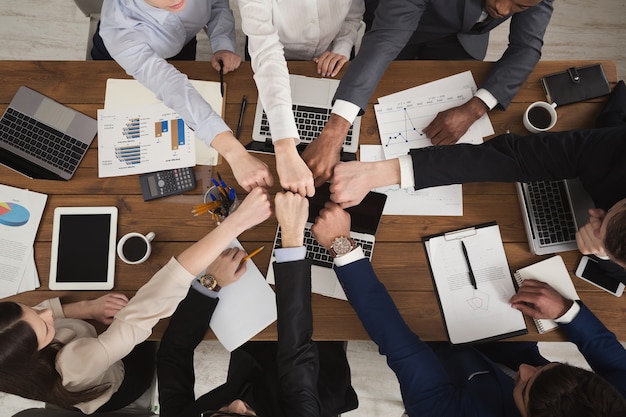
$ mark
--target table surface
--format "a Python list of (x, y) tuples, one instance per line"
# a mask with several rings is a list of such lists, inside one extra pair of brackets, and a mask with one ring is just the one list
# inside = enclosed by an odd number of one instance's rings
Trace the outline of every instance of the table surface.
[[(132, 231), (156, 233), (151, 258), (141, 265), (128, 265), (116, 258), (115, 291), (131, 295), (173, 256), (214, 228), (209, 216), (192, 217), (191, 208), (202, 200), (203, 185), (200, 181), (196, 189), (183, 195), (143, 202), (137, 175), (112, 178), (98, 178), (97, 143), (96, 138), (72, 180), (65, 182), (28, 179), (0, 165), (0, 183), (48, 194), (48, 200), (36, 238), (34, 254), (42, 286), (37, 290), (17, 295), (9, 298), (32, 306), (55, 295), (68, 302), (100, 296), (104, 292), (90, 291), (51, 291), (48, 287), (53, 216), (54, 208), (60, 206), (115, 206), (119, 209), (118, 237)], [(529, 251), (514, 185), (509, 183), (476, 183), (463, 186), (463, 216), (383, 216), (377, 235), (372, 264), (411, 329), (425, 340), (447, 340), (420, 237), (495, 220), (500, 227), (506, 253), (512, 271), (545, 258), (534, 255)], [(0, 112), (4, 110), (20, 85), (25, 85), (94, 118), (98, 109), (103, 107), (106, 79), (111, 78), (129, 78), (115, 62), (77, 61), (0, 61)], [(493, 64), (481, 62), (406, 61), (392, 63), (371, 98), (361, 124), (361, 144), (381, 144), (372, 105), (378, 97), (471, 69), (478, 85)], [(592, 62), (586, 61), (548, 61), (539, 63), (506, 111), (495, 110), (489, 113), (496, 135), (509, 131), (521, 134), (527, 133), (522, 124), (522, 114), (529, 103), (546, 99), (538, 79), (543, 75)], [(348, 302), (313, 294), (314, 338), (318, 340), (356, 340), (369, 338)], [(626, 340), (626, 304), (623, 299), (612, 296), (575, 277), (573, 273), (581, 255), (577, 250), (561, 253), (581, 298), (621, 340)], [(244, 144), (250, 141), (257, 95), (249, 62), (244, 62), (236, 72), (224, 76), (227, 86), (225, 119), (229, 126), (236, 128), (243, 94), (248, 100), (241, 136)], [(559, 108), (555, 130), (591, 127), (607, 98), (603, 97)], [(243, 234), (238, 238), (246, 250), (251, 251), (262, 245), (271, 248), (277, 225), (275, 216)], [(207, 62), (175, 62), (175, 66), (192, 79), (219, 81), (219, 76)], [(507, 340), (566, 340), (560, 330), (539, 335), (531, 320), (527, 318), (528, 334)], [(309, 62), (289, 62), (290, 73), (315, 76), (314, 64)], [(267, 272), (271, 251), (266, 249), (253, 259), (263, 274)], [(617, 73), (614, 61), (593, 61), (602, 63), (612, 87), (616, 82)], [(235, 184), (230, 168), (224, 161), (216, 168), (228, 184)], [(277, 332), (275, 323), (256, 336), (257, 340), (275, 340)], [(163, 319), (155, 328), (152, 338), (159, 339), (168, 321)], [(277, 180), (273, 155), (257, 155), (270, 166)], [(280, 189), (275, 185), (269, 192), (274, 193)], [(205, 168), (196, 167), (200, 176)], [(215, 338), (210, 331), (206, 338)]]

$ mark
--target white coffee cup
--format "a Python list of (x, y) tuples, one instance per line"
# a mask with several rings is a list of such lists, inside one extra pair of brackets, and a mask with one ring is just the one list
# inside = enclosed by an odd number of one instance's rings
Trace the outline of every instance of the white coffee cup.
[(556, 103), (551, 104), (543, 101), (539, 101), (531, 104), (526, 110), (523, 117), (523, 123), (526, 129), (532, 133), (538, 133), (550, 130), (555, 125), (557, 120)]
[(155, 232), (150, 232), (145, 236), (136, 232), (132, 232), (123, 236), (119, 241), (117, 245), (117, 253), (121, 260), (128, 264), (139, 264), (145, 262), (149, 257), (151, 253), (151, 242), (155, 236)]

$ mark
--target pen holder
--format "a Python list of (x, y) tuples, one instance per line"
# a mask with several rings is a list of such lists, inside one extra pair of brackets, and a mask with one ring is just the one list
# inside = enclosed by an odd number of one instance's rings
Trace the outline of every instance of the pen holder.
[(203, 201), (205, 204), (218, 201), (222, 203), (220, 206), (208, 212), (213, 218), (218, 225), (227, 217), (238, 208), (240, 202), (234, 189), (230, 189), (230, 191), (222, 189), (221, 191), (217, 186), (213, 186), (204, 193)]

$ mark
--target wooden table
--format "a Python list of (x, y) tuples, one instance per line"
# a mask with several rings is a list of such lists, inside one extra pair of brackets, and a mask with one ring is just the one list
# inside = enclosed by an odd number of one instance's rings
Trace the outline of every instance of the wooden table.
[[(10, 298), (31, 305), (53, 296), (61, 296), (63, 300), (72, 301), (99, 296), (103, 292), (50, 291), (47, 286), (49, 270), (53, 212), (56, 206), (116, 206), (119, 210), (118, 237), (132, 231), (157, 233), (150, 259), (142, 265), (128, 265), (117, 259), (115, 290), (130, 296), (173, 256), (200, 238), (214, 226), (208, 216), (192, 217), (190, 208), (201, 201), (202, 184), (188, 194), (147, 202), (143, 201), (137, 176), (99, 179), (97, 173), (97, 139), (91, 146), (73, 179), (67, 182), (31, 180), (0, 165), (0, 183), (48, 194), (48, 201), (35, 242), (36, 262), (42, 285), (37, 291), (20, 294)], [(516, 193), (512, 184), (493, 183), (463, 185), (464, 201), (464, 217), (427, 216), (384, 216), (378, 231), (373, 266), (411, 328), (425, 340), (447, 340), (424, 254), (421, 236), (442, 232), (494, 220), (499, 224), (511, 269), (515, 270), (542, 259), (529, 253)], [(20, 85), (26, 85), (95, 118), (97, 109), (103, 107), (107, 78), (129, 78), (115, 62), (38, 62), (0, 61), (0, 112), (4, 110)], [(372, 105), (378, 97), (471, 69), (478, 84), (486, 75), (492, 64), (479, 62), (405, 61), (392, 63), (373, 95), (362, 121), (361, 144), (379, 144), (380, 140)], [(552, 61), (539, 63), (506, 111), (493, 111), (489, 114), (497, 135), (509, 131), (525, 134), (521, 115), (530, 102), (545, 99), (539, 77), (576, 65), (590, 64), (585, 61)], [(344, 301), (313, 295), (315, 338), (319, 340), (368, 339), (367, 335), (349, 304)], [(574, 277), (573, 272), (580, 257), (577, 251), (561, 253), (582, 299), (621, 340), (626, 340), (626, 305), (623, 298), (616, 298)], [(257, 94), (249, 63), (244, 62), (235, 73), (227, 74), (226, 121), (234, 130), (237, 124), (242, 96), (247, 94), (248, 106), (243, 122), (242, 140), (246, 143), (250, 140)], [(559, 118), (555, 130), (592, 127), (606, 97), (558, 108)], [(271, 248), (277, 220), (273, 217), (239, 237), (246, 250), (250, 251), (261, 245)], [(217, 81), (219, 77), (208, 62), (181, 62), (174, 64), (192, 79)], [(532, 322), (528, 319), (529, 334), (510, 340), (564, 340), (563, 334), (558, 331), (539, 336)], [(291, 73), (315, 76), (314, 65), (309, 62), (290, 62)], [(267, 271), (271, 250), (265, 250), (253, 259), (263, 274)], [(616, 65), (611, 61), (601, 61), (613, 86), (617, 78)], [(230, 168), (224, 163), (216, 168), (229, 184), (235, 184)], [(275, 323), (257, 336), (260, 341), (276, 339)], [(273, 155), (260, 155), (261, 159), (269, 165), (277, 179)], [(155, 329), (152, 338), (160, 338), (167, 323), (165, 319)], [(270, 193), (280, 190), (275, 185)]]

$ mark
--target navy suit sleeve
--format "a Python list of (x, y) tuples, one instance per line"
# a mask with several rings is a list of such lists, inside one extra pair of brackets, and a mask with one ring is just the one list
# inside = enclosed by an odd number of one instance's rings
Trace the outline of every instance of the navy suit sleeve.
[(309, 260), (298, 261), (273, 264), (276, 281), (276, 291), (278, 315), (278, 344), (277, 363), (281, 394), (281, 406), (285, 414), (291, 416), (319, 416), (321, 412), (317, 384), (319, 369), (319, 359), (316, 346), (311, 340), (313, 329), (311, 299), (311, 265)]
[(616, 338), (615, 334), (609, 331), (583, 303), (579, 302), (581, 310), (572, 322), (561, 326), (567, 334), (569, 340), (576, 344), (578, 348), (594, 371), (612, 384), (626, 398), (626, 350)]
[(494, 65), (480, 87), (486, 89), (497, 99), (500, 106), (506, 109), (517, 92), (533, 70), (540, 58), (544, 35), (553, 11), (553, 0), (543, 0), (542, 2), (522, 12), (512, 15), (510, 23), (509, 44), (503, 55)]

